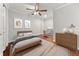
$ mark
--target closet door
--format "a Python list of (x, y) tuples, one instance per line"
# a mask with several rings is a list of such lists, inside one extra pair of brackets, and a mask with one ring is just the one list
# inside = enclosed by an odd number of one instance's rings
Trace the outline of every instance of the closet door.
[(38, 34), (37, 35), (42, 33), (41, 26), (41, 19), (32, 19), (32, 30), (34, 34)]
[(4, 49), (5, 51), (5, 49), (8, 44), (8, 13), (7, 4), (3, 4), (3, 16), (4, 14), (3, 19), (4, 20), (3, 23), (4, 23), (3, 26), (3, 37), (4, 35), (3, 39), (4, 43), (3, 42)]
[(3, 5), (4, 4), (0, 3), (0, 55), (3, 55)]
[(0, 55), (3, 55), (3, 51), (4, 51), (8, 43), (8, 18), (7, 18), (8, 16), (7, 12), (6, 3), (5, 5), (2, 3), (0, 3)]

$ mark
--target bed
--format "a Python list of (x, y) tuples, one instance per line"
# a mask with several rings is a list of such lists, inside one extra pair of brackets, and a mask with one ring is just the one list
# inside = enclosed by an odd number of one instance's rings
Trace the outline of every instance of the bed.
[[(32, 31), (19, 31), (19, 32), (17, 32), (18, 34), (17, 35), (19, 35), (20, 34), (20, 37), (22, 35), (22, 39), (18, 40), (16, 39), (16, 41), (15, 42), (11, 42), (12, 44), (10, 49), (10, 54), (11, 56), (56, 56), (57, 55), (57, 56), (68, 56), (69, 55), (69, 52), (68, 49), (64, 48), (57, 45), (56, 44), (49, 42), (39, 37), (39, 35), (32, 35), (32, 36), (28, 37), (29, 35), (24, 36), (24, 33), (29, 33), (30, 32), (31, 33)], [(25, 37), (23, 38), (23, 37)], [(27, 37), (26, 37), (27, 36)], [(26, 38), (26, 39), (25, 38)], [(27, 42), (27, 43), (26, 43)]]
[(14, 55), (17, 56), (69, 56), (70, 55), (68, 49), (64, 48), (53, 43), (52, 45), (52, 43), (45, 40), (41, 39), (42, 40), (42, 44), (28, 49), (17, 54)]
[(41, 44), (41, 39), (37, 37), (40, 35), (36, 35), (31, 32), (33, 31), (18, 31), (17, 33), (17, 37), (14, 41), (10, 42), (10, 55), (15, 55), (15, 54), (24, 50), (31, 47)]

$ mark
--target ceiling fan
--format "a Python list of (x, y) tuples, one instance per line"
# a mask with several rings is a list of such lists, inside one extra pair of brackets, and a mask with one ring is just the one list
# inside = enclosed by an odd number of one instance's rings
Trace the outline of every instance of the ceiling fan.
[(47, 10), (45, 9), (40, 9), (39, 7), (39, 3), (37, 3), (36, 2), (35, 7), (34, 9), (28, 8), (25, 9), (28, 10), (33, 10), (35, 11), (31, 14), (34, 15), (40, 15), (41, 17), (42, 13), (40, 12), (47, 12)]

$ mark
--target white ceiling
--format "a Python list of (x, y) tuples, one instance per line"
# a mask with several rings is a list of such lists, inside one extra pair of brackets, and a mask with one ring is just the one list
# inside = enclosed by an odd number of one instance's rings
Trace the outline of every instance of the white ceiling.
[[(65, 4), (67, 3), (41, 3), (39, 4), (41, 8), (44, 8), (50, 10), (48, 9), (52, 9), (52, 10)], [(34, 6), (36, 4), (32, 3), (28, 3), (28, 5), (30, 5)], [(27, 5), (27, 4), (26, 3), (26, 5)]]
[[(27, 11), (26, 8), (30, 8), (34, 9), (35, 3), (9, 3), (8, 6), (9, 4), (9, 9), (12, 10), (18, 11), (24, 13), (30, 13), (34, 11)], [(67, 3), (40, 3), (40, 9), (43, 9), (52, 10), (52, 11), (57, 8), (66, 4)]]

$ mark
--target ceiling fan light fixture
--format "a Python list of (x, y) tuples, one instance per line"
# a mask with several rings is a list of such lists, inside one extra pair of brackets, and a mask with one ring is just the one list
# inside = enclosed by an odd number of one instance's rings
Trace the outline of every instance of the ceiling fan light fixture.
[(38, 15), (38, 12), (34, 12), (34, 15)]
[(47, 14), (46, 15), (45, 13), (44, 18), (47, 18)]
[[(26, 10), (33, 10), (32, 15), (37, 15), (42, 16), (42, 12), (47, 12), (47, 10), (45, 9), (40, 9), (39, 7), (39, 3), (37, 3), (36, 2), (35, 7), (34, 9), (26, 8)], [(45, 18), (47, 17), (46, 15)]]

